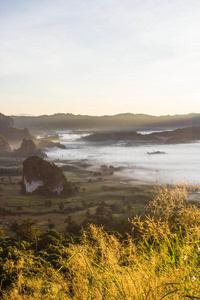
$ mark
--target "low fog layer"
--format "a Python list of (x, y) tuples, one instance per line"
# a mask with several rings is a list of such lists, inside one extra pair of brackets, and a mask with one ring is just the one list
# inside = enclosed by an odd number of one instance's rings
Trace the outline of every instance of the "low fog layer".
[[(117, 166), (122, 166), (126, 168), (122, 171), (120, 171), (119, 175), (135, 180), (152, 183), (174, 183), (178, 181), (196, 182), (200, 182), (200, 143), (183, 144), (173, 145), (167, 145), (128, 147), (106, 146), (92, 146), (86, 143), (75, 142), (80, 137), (78, 134), (74, 135), (67, 134), (63, 134), (61, 141), (67, 148), (66, 150), (58, 149), (54, 149), (48, 152), (48, 157), (51, 159), (67, 159), (72, 160), (87, 159), (95, 166), (99, 166), (103, 164)], [(166, 153), (164, 154), (156, 154), (148, 155), (147, 152), (152, 152), (154, 151), (161, 151)]]

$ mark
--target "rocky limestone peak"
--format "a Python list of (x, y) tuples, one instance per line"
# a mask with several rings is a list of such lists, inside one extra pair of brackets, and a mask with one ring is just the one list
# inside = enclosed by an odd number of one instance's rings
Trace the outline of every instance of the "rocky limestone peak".
[(74, 189), (73, 185), (69, 181), (68, 183), (61, 169), (54, 164), (46, 161), (38, 156), (31, 156), (26, 159), (23, 163), (23, 191), (28, 194), (38, 194), (48, 196), (60, 196), (64, 195), (67, 196), (72, 194)]
[(49, 139), (45, 138), (41, 139), (40, 138), (38, 145), (37, 143), (38, 148), (43, 149), (48, 148), (52, 148), (54, 147), (62, 149), (66, 149), (65, 145), (64, 145), (59, 142), (55, 142)]
[(36, 155), (43, 158), (47, 156), (45, 153), (43, 153), (39, 148), (38, 150), (35, 144), (32, 140), (24, 138), (21, 144), (20, 148), (14, 150), (13, 152), (13, 156), (18, 157), (26, 157)]

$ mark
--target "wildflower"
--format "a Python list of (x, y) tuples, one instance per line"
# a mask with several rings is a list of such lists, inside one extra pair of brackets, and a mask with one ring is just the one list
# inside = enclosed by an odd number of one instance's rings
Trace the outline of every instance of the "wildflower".
[(182, 259), (185, 260), (187, 259), (187, 256), (185, 255), (183, 255)]
[(175, 233), (171, 235), (174, 237), (176, 237), (178, 235)]
[(198, 252), (200, 255), (200, 247), (198, 247)]
[(191, 282), (193, 282), (197, 279), (196, 278), (194, 275), (191, 279)]

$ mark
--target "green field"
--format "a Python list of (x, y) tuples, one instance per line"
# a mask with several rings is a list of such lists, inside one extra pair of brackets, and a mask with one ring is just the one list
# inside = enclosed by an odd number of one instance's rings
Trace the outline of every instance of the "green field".
[[(126, 182), (122, 184), (119, 177), (102, 170), (95, 170), (100, 172), (100, 177), (97, 172), (89, 170), (83, 166), (83, 162), (74, 162), (70, 166), (70, 171), (65, 172), (66, 180), (74, 182), (79, 186), (79, 191), (73, 197), (67, 198), (52, 197), (50, 198), (44, 196), (34, 195), (26, 195), (21, 193), (21, 186), (22, 176), (9, 175), (4, 177), (4, 181), (0, 179), (0, 184), (1, 192), (0, 196), (1, 218), (1, 223), (5, 232), (10, 232), (10, 226), (13, 221), (21, 222), (22, 219), (28, 217), (36, 217), (40, 222), (39, 229), (44, 230), (48, 229), (49, 223), (53, 223), (55, 228), (62, 232), (66, 230), (66, 218), (69, 217), (73, 220), (73, 224), (80, 225), (88, 220), (96, 222), (96, 220), (103, 225), (110, 223), (120, 222), (122, 220), (126, 220), (137, 214), (142, 214), (146, 212), (145, 205), (153, 198), (154, 192), (151, 186), (134, 183)], [(19, 161), (10, 161), (1, 160), (1, 166), (8, 165), (12, 165), (11, 170), (17, 167), (22, 168)]]
[[(145, 215), (147, 212), (146, 206), (151, 202), (155, 195), (154, 187), (146, 184), (140, 184), (127, 179), (116, 176), (114, 172), (110, 173), (106, 166), (102, 166), (98, 169), (94, 170), (89, 169), (84, 161), (76, 161), (70, 162), (64, 161), (67, 172), (64, 173), (68, 181), (75, 182), (79, 189), (72, 197), (53, 197), (49, 198), (44, 196), (36, 195), (28, 195), (22, 194), (21, 189), (22, 174), (17, 176), (13, 173), (16, 168), (22, 168), (22, 163), (18, 160), (0, 159), (1, 167), (10, 166), (8, 175), (0, 177), (0, 204), (1, 210), (0, 219), (1, 225), (6, 233), (12, 234), (11, 229), (13, 222), (21, 223), (24, 218), (33, 217), (39, 219), (39, 229), (43, 231), (47, 230), (51, 226), (57, 230), (63, 232), (70, 231), (77, 234), (80, 230), (82, 226), (86, 226), (87, 222), (93, 223), (97, 225), (104, 225), (107, 230), (117, 230), (122, 233), (126, 231), (130, 232), (131, 228), (127, 223), (127, 220), (132, 218), (137, 215)], [(199, 195), (195, 191), (189, 193), (189, 200), (199, 202)]]

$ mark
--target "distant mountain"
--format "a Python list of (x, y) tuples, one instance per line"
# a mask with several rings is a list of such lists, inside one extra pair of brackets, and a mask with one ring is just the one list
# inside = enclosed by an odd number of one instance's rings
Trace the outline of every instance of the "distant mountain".
[(131, 145), (150, 144), (169, 144), (188, 143), (198, 141), (200, 141), (200, 126), (193, 126), (191, 127), (183, 128), (169, 131), (157, 132), (149, 134), (141, 134), (134, 131), (118, 131), (96, 132), (90, 135), (81, 138), (80, 140), (90, 142), (104, 144), (112, 144), (114, 143), (120, 145), (118, 146), (124, 145), (128, 145), (127, 146)]
[(24, 138), (32, 139), (34, 138), (30, 133), (28, 129), (24, 128), (25, 129), (20, 129), (16, 127), (15, 128), (14, 120), (10, 117), (4, 115), (0, 113), (0, 135), (2, 135), (8, 142), (19, 141), (20, 141)]
[(59, 114), (49, 115), (44, 115), (36, 117), (24, 116), (12, 116), (12, 118), (15, 122), (16, 126), (23, 128), (28, 128), (33, 131), (36, 130), (43, 130), (45, 131), (56, 130), (119, 130), (124, 129), (137, 131), (140, 130), (160, 130), (182, 128), (196, 126), (200, 126), (200, 114), (177, 115), (171, 116), (154, 116), (143, 114), (134, 114), (128, 113), (111, 116), (91, 116), (83, 115), (63, 114)]
[(177, 129), (172, 131), (156, 132), (149, 135), (151, 137), (161, 138), (163, 141), (163, 143), (172, 144), (183, 143), (187, 143), (191, 142), (200, 141), (200, 126), (191, 126), (193, 127), (181, 128)]
[(96, 132), (88, 136), (83, 137), (79, 140), (90, 142), (103, 144), (107, 144), (109, 145), (114, 143), (120, 145), (118, 146), (137, 144), (142, 144), (146, 143), (155, 144), (159, 144), (161, 140), (161, 139), (156, 137), (156, 136), (147, 135), (143, 135), (134, 131), (108, 131), (104, 132)]
[(35, 115), (23, 113), (20, 113), (14, 116), (33, 116)]
[(20, 148), (16, 149), (14, 149), (12, 155), (15, 157), (27, 157), (36, 155), (37, 156), (43, 158), (48, 156), (39, 149), (38, 150), (35, 144), (32, 140), (29, 140), (24, 138), (21, 144)]

